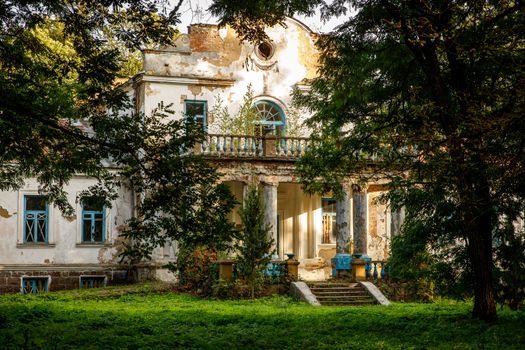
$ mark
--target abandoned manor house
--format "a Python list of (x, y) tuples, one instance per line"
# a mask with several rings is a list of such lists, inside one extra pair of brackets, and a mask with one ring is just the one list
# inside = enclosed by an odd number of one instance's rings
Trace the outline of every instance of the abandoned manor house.
[[(306, 90), (310, 79), (315, 77), (318, 63), (315, 42), (317, 35), (299, 21), (289, 18), (285, 25), (266, 29), (270, 40), (257, 44), (240, 42), (231, 28), (205, 24), (190, 25), (188, 34), (181, 34), (173, 47), (143, 50), (143, 70), (124, 85), (134, 102), (137, 111), (148, 114), (161, 103), (173, 105), (176, 118), (194, 117), (206, 131), (206, 140), (197, 148), (219, 171), (222, 181), (228, 184), (239, 202), (250, 184), (260, 184), (264, 198), (266, 221), (271, 224), (271, 233), (276, 243), (276, 259), (285, 259), (292, 254), (299, 262), (299, 278), (305, 280), (324, 280), (332, 276), (331, 259), (338, 253), (356, 253), (366, 255), (373, 261), (384, 261), (388, 256), (390, 238), (399, 228), (403, 215), (377, 200), (384, 189), (380, 183), (371, 183), (365, 188), (357, 186), (354, 178), (348, 177), (343, 185), (344, 197), (335, 199), (329, 192), (323, 195), (309, 195), (304, 193), (294, 172), (294, 164), (309, 146), (309, 129), (303, 125), (309, 114), (292, 107), (292, 89)], [(123, 282), (129, 278), (128, 268), (119, 263), (124, 241), (118, 232), (135, 211), (136, 196), (124, 187), (119, 190), (119, 196), (109, 209), (89, 200), (77, 200), (79, 193), (97, 181), (79, 174), (66, 186), (70, 203), (75, 203), (76, 215), (67, 218), (38, 192), (38, 182), (29, 178), (20, 191), (0, 192), (0, 293), (29, 292), (92, 287)], [(177, 247), (175, 243), (156, 249), (151, 261), (144, 263), (137, 276), (145, 278), (173, 279), (173, 275), (162, 266), (175, 259)], [(228, 130), (228, 118), (237, 118), (247, 95), (256, 112), (252, 133), (241, 134), (236, 130)], [(241, 222), (235, 210), (230, 217), (236, 223)]]

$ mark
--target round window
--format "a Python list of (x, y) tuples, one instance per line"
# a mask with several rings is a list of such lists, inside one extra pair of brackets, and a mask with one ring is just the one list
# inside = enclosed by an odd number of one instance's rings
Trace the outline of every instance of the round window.
[(274, 52), (274, 47), (270, 42), (266, 41), (264, 41), (256, 46), (256, 51), (255, 49), (256, 54), (259, 58), (263, 60), (267, 60), (271, 58), (273, 56)]

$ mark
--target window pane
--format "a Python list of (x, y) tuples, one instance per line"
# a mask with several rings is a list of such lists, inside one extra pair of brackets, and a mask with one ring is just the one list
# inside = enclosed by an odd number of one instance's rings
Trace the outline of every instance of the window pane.
[(34, 242), (34, 225), (36, 222), (35, 218), (34, 220), (34, 215), (30, 214), (26, 215), (25, 226), (25, 241), (30, 243)]
[(102, 242), (103, 240), (103, 221), (102, 214), (97, 214), (96, 213), (95, 218), (94, 236), (93, 238), (95, 242)]
[(332, 213), (330, 214), (335, 214), (336, 212), (336, 200), (334, 199), (322, 199), (322, 210), (323, 214)]
[(186, 115), (189, 116), (204, 116), (205, 114), (205, 103), (203, 102), (188, 102), (187, 100), (186, 105)]
[(92, 223), (91, 219), (84, 219), (83, 222), (83, 234), (82, 241), (85, 242), (91, 242), (91, 235)]
[(38, 195), (32, 196), (25, 196), (26, 204), (26, 210), (31, 211), (45, 211), (46, 209), (46, 197), (44, 196), (36, 196)]
[(335, 243), (336, 239), (335, 235), (336, 229), (336, 200), (331, 198), (322, 199), (321, 207), (322, 205), (322, 233), (321, 242), (325, 244), (331, 244)]
[(45, 213), (41, 214), (38, 214), (37, 225), (37, 241), (40, 242), (45, 242), (46, 240), (47, 222)]
[(104, 206), (104, 199), (100, 197), (90, 196), (92, 197), (86, 197), (82, 198), (82, 200), (83, 210), (90, 211), (102, 211)]

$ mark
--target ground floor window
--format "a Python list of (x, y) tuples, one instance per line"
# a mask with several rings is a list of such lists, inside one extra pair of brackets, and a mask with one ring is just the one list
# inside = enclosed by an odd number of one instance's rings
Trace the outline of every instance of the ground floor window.
[(336, 200), (333, 198), (321, 198), (322, 220), (322, 231), (321, 244), (334, 244), (336, 241)]
[(95, 288), (104, 287), (106, 284), (106, 277), (104, 276), (81, 276), (80, 279), (80, 288), (84, 289), (87, 288)]
[(48, 243), (48, 208), (47, 199), (45, 196), (37, 195), (24, 195), (24, 243)]
[(87, 197), (82, 199), (82, 243), (103, 243), (105, 240), (105, 220), (103, 199), (96, 197)]
[(49, 277), (22, 277), (22, 294), (31, 294), (47, 292), (49, 283)]

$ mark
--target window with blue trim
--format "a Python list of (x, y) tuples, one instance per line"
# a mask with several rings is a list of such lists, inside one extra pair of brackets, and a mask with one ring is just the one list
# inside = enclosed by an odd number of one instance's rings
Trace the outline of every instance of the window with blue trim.
[(103, 243), (105, 240), (105, 217), (104, 202), (102, 198), (96, 197), (86, 197), (81, 200), (82, 206), (82, 243)]
[(21, 289), (22, 294), (31, 294), (47, 292), (49, 283), (49, 277), (23, 277), (22, 280), (22, 291)]
[(321, 198), (322, 220), (322, 231), (321, 244), (332, 244), (336, 242), (336, 199), (332, 198)]
[(80, 287), (81, 289), (90, 288), (95, 288), (104, 287), (106, 284), (106, 277), (104, 276), (80, 276)]
[(49, 220), (47, 199), (46, 196), (36, 195), (24, 195), (24, 243), (48, 243), (48, 222)]
[(262, 100), (255, 102), (254, 107), (258, 117), (258, 119), (254, 121), (255, 127), (255, 134), (260, 136), (265, 135), (274, 135), (279, 136), (283, 135), (284, 131), (285, 121), (285, 115), (282, 109), (278, 105), (271, 101), (265, 100)]
[(207, 101), (188, 100), (184, 100), (184, 112), (186, 118), (191, 118), (196, 121), (196, 123), (200, 124), (205, 131), (206, 127), (206, 123)]

